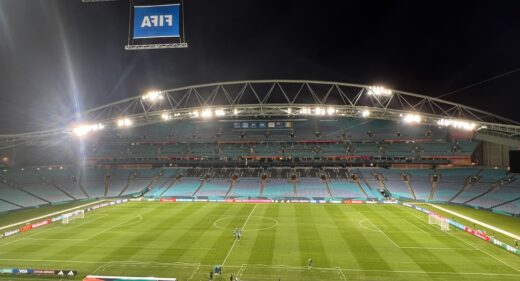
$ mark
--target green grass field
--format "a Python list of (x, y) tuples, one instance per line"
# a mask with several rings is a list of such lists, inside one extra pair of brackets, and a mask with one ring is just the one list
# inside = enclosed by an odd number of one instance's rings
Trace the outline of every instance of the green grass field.
[[(79, 270), (79, 279), (86, 274), (175, 277), (179, 280), (208, 280), (209, 272), (215, 264), (223, 264), (223, 275), (215, 280), (229, 280), (229, 274), (239, 275), (242, 280), (511, 280), (520, 280), (520, 257), (457, 230), (442, 232), (439, 228), (428, 224), (426, 215), (406, 207), (393, 205), (280, 204), (173, 203), (131, 202), (117, 206), (113, 206), (87, 213), (85, 219), (76, 220), (67, 225), (55, 224), (0, 240), (0, 267), (68, 269)], [(244, 238), (235, 242), (232, 232), (235, 227), (244, 228)], [(7, 275), (0, 275), (0, 280), (12, 280), (17, 278)], [(313, 259), (314, 267), (306, 268), (309, 257)], [(34, 280), (42, 277), (26, 278)]]

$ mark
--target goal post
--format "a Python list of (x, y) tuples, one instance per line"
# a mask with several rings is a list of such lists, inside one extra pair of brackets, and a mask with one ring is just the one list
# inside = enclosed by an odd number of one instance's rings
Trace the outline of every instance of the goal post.
[(78, 219), (83, 219), (84, 217), (84, 210), (79, 210), (69, 213), (63, 215), (62, 220), (62, 224), (68, 224), (70, 221)]
[(447, 219), (443, 217), (432, 212), (429, 213), (429, 218), (428, 220), (429, 224), (434, 225), (438, 225), (442, 231), (449, 231), (450, 229), (450, 225)]

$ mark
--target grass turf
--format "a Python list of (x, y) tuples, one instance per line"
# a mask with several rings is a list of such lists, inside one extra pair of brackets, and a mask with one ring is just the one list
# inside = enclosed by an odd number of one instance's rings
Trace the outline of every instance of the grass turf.
[[(494, 213), (486, 210), (478, 209), (472, 207), (459, 205), (441, 204), (434, 204), (446, 209), (456, 212), (462, 215), (466, 216), (509, 232), (518, 236), (520, 236), (520, 217), (510, 216)], [(494, 231), (483, 226), (466, 220), (454, 215), (428, 205), (422, 205), (420, 206), (449, 218), (455, 218), (455, 220), (470, 227), (486, 231), (487, 234), (492, 235)], [(515, 239), (497, 232), (495, 234), (495, 238), (507, 243), (513, 245)]]
[(0, 213), (0, 227), (27, 220), (44, 215), (65, 210), (71, 208), (95, 202), (95, 200), (89, 200), (84, 200), (62, 203), (63, 204), (48, 205), (20, 210), (17, 210), (12, 212)]
[[(437, 227), (428, 225), (426, 215), (406, 207), (392, 205), (283, 204), (170, 203), (132, 202), (87, 213), (85, 219), (74, 221), (67, 225), (56, 224), (0, 240), (0, 267), (74, 269), (79, 271), (78, 279), (87, 274), (110, 275), (175, 277), (181, 280), (208, 280), (209, 272), (215, 264), (223, 264), (223, 275), (215, 280), (229, 280), (229, 274), (238, 275), (244, 280), (477, 280), (520, 280), (520, 258), (499, 248), (460, 231), (443, 232)], [(244, 238), (236, 242), (231, 234), (235, 227), (244, 227)], [(310, 269), (306, 267), (308, 258), (313, 258), (314, 267)], [(0, 279), (13, 280), (14, 276), (0, 275)]]

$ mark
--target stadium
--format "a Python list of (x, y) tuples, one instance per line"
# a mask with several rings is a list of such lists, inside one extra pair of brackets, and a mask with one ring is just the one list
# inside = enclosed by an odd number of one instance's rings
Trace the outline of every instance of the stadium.
[[(274, 80), (215, 83), (152, 92), (99, 107), (84, 113), (84, 123), (68, 128), (9, 136), (3, 139), (3, 146), (13, 145), (5, 155), (13, 163), (1, 173), (1, 207), (6, 231), (2, 240), (2, 263), (12, 267), (65, 268), (79, 274), (172, 277), (182, 280), (204, 280), (213, 266), (223, 266), (222, 280), (232, 274), (244, 280), (392, 280), (413, 278), (491, 280), (517, 280), (520, 261), (514, 243), (520, 204), (519, 181), (502, 165), (506, 160), (507, 144), (518, 142), (515, 136), (520, 129), (516, 122), (462, 105), (380, 87), (327, 82)], [(232, 232), (237, 228), (244, 232), (242, 240), (234, 239)], [(487, 212), (461, 208), (456, 205), (467, 205)], [(28, 257), (23, 249), (34, 249)], [(306, 263), (312, 258), (312, 268)]]
[[(57, 122), (22, 132), (4, 129), (0, 137), (0, 280), (166, 281), (227, 280), (381, 280), (439, 280), (506, 281), (520, 280), (520, 121), (489, 110), (494, 102), (505, 108), (508, 102), (499, 100), (476, 106), (439, 97), (370, 84), (300, 79), (268, 79), (196, 83), (127, 92), (93, 101), (94, 106), (80, 111), (77, 90), (74, 97), (75, 110), (62, 110)], [(164, 23), (176, 26), (173, 42), (159, 32), (155, 42), (138, 24), (131, 26), (125, 52), (163, 52), (146, 54), (151, 65), (188, 46), (184, 36), (183, 1), (155, 1), (163, 8), (173, 9), (172, 15), (143, 15), (146, 29)], [(134, 6), (131, 0), (130, 23), (150, 6)], [(111, 71), (96, 68), (99, 81)], [(22, 118), (33, 118), (31, 110), (24, 108)], [(113, 83), (134, 85), (130, 78)], [(111, 5), (104, 2), (76, 5)], [(4, 123), (17, 123), (11, 115)]]

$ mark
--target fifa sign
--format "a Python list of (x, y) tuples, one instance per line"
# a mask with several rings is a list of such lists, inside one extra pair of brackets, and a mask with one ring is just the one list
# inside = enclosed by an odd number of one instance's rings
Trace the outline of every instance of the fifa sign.
[(136, 39), (157, 38), (172, 37), (180, 37), (180, 4), (167, 4), (165, 5), (141, 6), (134, 6), (133, 38)]

